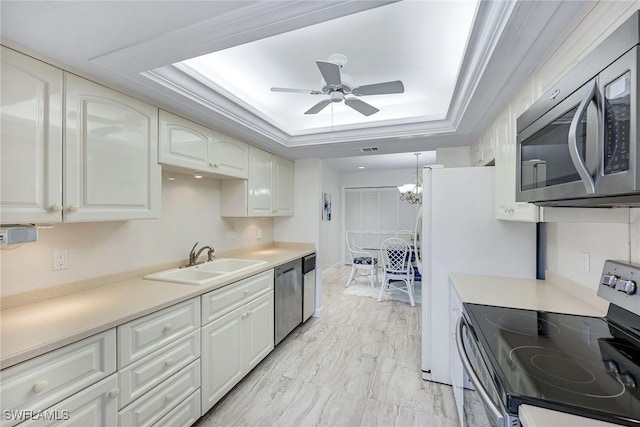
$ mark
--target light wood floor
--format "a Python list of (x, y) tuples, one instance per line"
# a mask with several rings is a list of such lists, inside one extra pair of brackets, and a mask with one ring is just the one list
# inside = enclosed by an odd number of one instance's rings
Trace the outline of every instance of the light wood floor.
[(251, 373), (233, 390), (197, 423), (196, 427), (243, 426), (422, 426), (453, 427), (458, 425), (451, 387), (422, 380), (420, 366), (420, 304), (413, 308), (406, 303), (387, 301), (377, 303), (376, 299), (342, 294), (350, 267), (340, 267), (324, 273), (323, 308), (321, 318), (313, 318), (295, 330)]

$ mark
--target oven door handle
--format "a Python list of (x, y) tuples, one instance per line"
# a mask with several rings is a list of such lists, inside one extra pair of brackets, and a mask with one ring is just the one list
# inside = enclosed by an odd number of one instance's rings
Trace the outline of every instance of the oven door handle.
[(590, 104), (595, 99), (597, 102), (598, 90), (596, 82), (594, 79), (587, 94), (580, 104), (571, 122), (568, 137), (568, 146), (571, 159), (585, 187), (586, 194), (595, 194), (596, 190), (596, 186), (594, 177), (587, 167), (586, 160), (581, 157), (578, 149), (577, 130), (578, 126), (586, 114)]
[(456, 342), (458, 353), (462, 362), (462, 364), (469, 378), (485, 405), (492, 413), (494, 418), (499, 426), (504, 426), (505, 416), (492, 401), (486, 389), (478, 377), (471, 363), (464, 347), (463, 338), (463, 328), (469, 327), (463, 317), (464, 316), (460, 316), (457, 323), (456, 330)]

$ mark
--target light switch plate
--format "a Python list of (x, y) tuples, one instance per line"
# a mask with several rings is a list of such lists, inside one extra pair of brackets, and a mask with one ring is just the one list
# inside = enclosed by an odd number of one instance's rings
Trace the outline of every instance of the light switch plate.
[(589, 274), (590, 272), (590, 254), (587, 252), (580, 252), (580, 269), (582, 273)]

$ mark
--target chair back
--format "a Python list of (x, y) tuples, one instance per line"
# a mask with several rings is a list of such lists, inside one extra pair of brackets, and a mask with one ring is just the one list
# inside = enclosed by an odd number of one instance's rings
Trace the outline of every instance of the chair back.
[(415, 236), (414, 232), (413, 232), (409, 230), (401, 230), (396, 232), (394, 237), (402, 239), (406, 241), (410, 246), (413, 244), (414, 236)]
[(381, 246), (381, 251), (383, 267), (387, 273), (394, 274), (407, 274), (413, 269), (410, 261), (411, 255), (411, 251), (410, 246), (405, 239), (394, 237), (384, 241)]

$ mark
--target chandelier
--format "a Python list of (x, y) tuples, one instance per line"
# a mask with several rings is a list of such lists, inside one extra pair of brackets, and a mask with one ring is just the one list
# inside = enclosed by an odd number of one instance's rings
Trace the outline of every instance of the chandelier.
[(400, 194), (400, 200), (405, 201), (412, 204), (418, 204), (422, 203), (422, 188), (420, 184), (421, 179), (421, 175), (418, 164), (418, 159), (421, 153), (414, 153), (416, 159), (415, 184), (405, 184), (397, 187)]

